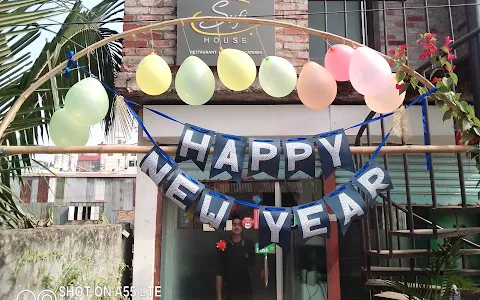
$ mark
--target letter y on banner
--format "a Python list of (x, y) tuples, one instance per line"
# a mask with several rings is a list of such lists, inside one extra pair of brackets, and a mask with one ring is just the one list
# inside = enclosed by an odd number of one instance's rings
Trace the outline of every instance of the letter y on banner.
[(175, 160), (177, 162), (181, 162), (191, 160), (197, 165), (197, 167), (204, 171), (207, 160), (211, 146), (214, 140), (215, 132), (188, 124), (185, 124), (177, 149)]
[(273, 207), (261, 206), (259, 212), (259, 247), (262, 248), (267, 247), (271, 243), (275, 243), (279, 245), (284, 252), (288, 252), (290, 244), (292, 217), (291, 208), (285, 207)]
[(216, 192), (206, 188), (203, 191), (203, 192), (195, 213), (198, 219), (203, 223), (209, 224), (216, 229), (224, 229), (231, 210), (234, 202), (234, 198)]
[(370, 206), (373, 207), (375, 203), (375, 199), (381, 191), (393, 189), (393, 185), (390, 176), (386, 170), (376, 163), (370, 162), (368, 166), (359, 174), (352, 177), (352, 182), (357, 186), (367, 195), (373, 200), (370, 202)]
[(343, 129), (324, 134), (318, 134), (315, 138), (319, 153), (322, 171), (324, 178), (328, 178), (335, 169), (340, 167), (347, 171), (356, 172), (355, 167), (345, 131)]

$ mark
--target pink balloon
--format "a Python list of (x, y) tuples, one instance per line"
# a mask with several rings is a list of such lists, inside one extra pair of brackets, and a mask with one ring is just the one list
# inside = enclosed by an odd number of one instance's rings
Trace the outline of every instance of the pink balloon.
[(391, 76), (391, 68), (387, 61), (378, 53), (374, 50), (367, 47), (362, 47), (354, 50), (353, 55), (352, 53), (349, 69), (350, 77), (350, 81), (355, 90), (361, 94), (367, 96), (374, 96), (379, 94), (388, 87), (391, 82), (390, 78)]
[(399, 96), (399, 90), (396, 89), (396, 85), (397, 83), (395, 74), (392, 76), (390, 76), (391, 80), (388, 86), (384, 91), (379, 94), (375, 96), (365, 96), (365, 101), (367, 106), (373, 111), (384, 114), (389, 113), (399, 108), (402, 104), (405, 98), (405, 91)]
[(333, 76), (323, 67), (317, 63), (309, 61), (302, 67), (297, 84), (297, 92), (302, 103), (306, 106), (312, 109), (322, 109), (327, 107), (335, 100), (337, 93), (337, 84)]
[(346, 45), (338, 44), (328, 49), (325, 58), (325, 67), (333, 76), (337, 81), (349, 81), (349, 66), (352, 54), (353, 54), (354, 50), (352, 47)]

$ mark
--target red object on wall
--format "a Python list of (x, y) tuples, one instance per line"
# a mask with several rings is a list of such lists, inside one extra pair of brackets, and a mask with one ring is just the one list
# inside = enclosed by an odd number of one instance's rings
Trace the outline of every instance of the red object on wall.
[(259, 229), (259, 209), (254, 209), (254, 229), (257, 230)]

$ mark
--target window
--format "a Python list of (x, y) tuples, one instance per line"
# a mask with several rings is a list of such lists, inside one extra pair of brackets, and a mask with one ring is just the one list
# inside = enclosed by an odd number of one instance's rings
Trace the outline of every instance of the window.
[(135, 165), (135, 161), (129, 161), (129, 167), (134, 167)]
[[(320, 1), (314, 1), (310, 0), (308, 3), (308, 12), (312, 13), (308, 19), (308, 27), (324, 31), (348, 38), (358, 42), (363, 42), (363, 34), (362, 30), (363, 26), (362, 21), (362, 15), (360, 11), (362, 8), (361, 1), (330, 1), (326, 0)], [(324, 58), (328, 45), (324, 39), (316, 36), (309, 36), (309, 42), (310, 46), (309, 50), (310, 56), (310, 60), (314, 61), (324, 66)], [(344, 11), (351, 11), (345, 14)], [(331, 12), (327, 14), (323, 12)]]

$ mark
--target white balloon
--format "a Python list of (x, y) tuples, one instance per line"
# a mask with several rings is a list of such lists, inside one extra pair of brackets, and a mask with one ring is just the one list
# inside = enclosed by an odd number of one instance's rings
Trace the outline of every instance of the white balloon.
[(259, 69), (259, 82), (263, 90), (269, 95), (273, 97), (284, 97), (290, 94), (295, 88), (297, 81), (297, 73), (293, 65), (287, 60), (281, 57), (275, 56), (269, 56), (263, 60)]

